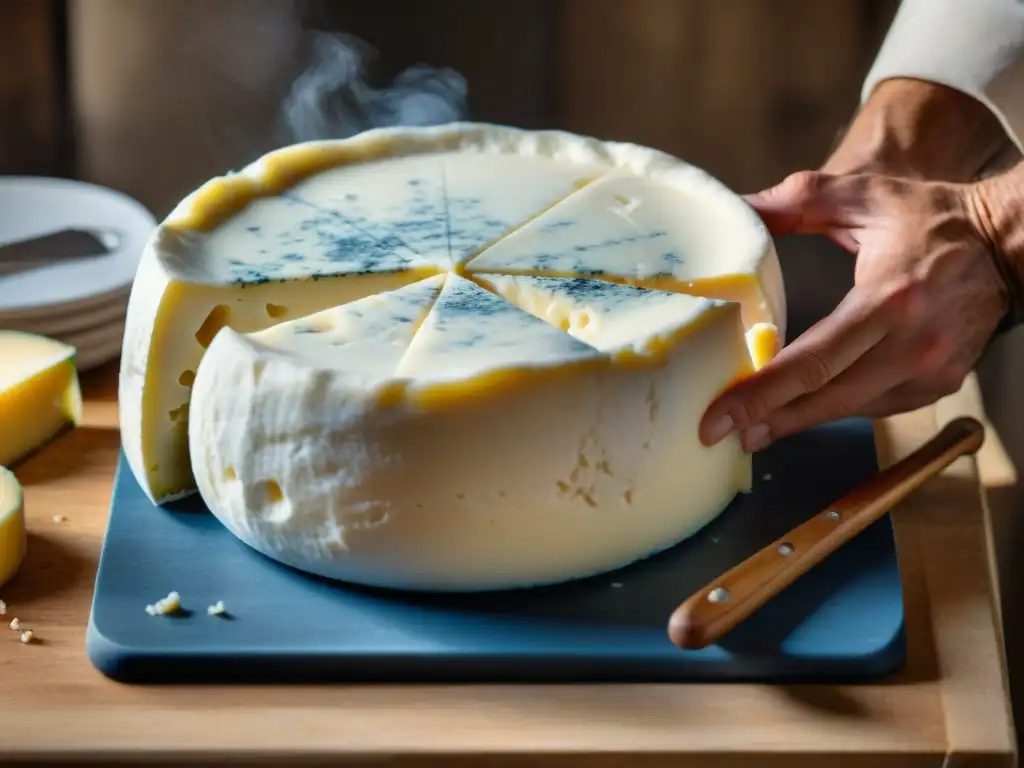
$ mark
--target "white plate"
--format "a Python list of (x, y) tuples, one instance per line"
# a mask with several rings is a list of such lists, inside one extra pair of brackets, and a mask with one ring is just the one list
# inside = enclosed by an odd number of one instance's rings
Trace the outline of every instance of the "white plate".
[(98, 366), (115, 358), (120, 354), (122, 347), (125, 325), (123, 316), (119, 321), (78, 333), (55, 337), (75, 347), (77, 351), (76, 364), (79, 371), (85, 371)]
[(59, 338), (64, 335), (81, 332), (99, 326), (108, 325), (124, 318), (126, 313), (129, 291), (125, 290), (118, 296), (97, 303), (95, 307), (75, 311), (70, 313), (58, 310), (36, 316), (0, 317), (0, 326), (4, 329), (16, 330), (39, 335)]
[(42, 267), (31, 271), (0, 277), (0, 325), (7, 315), (21, 317), (59, 311), (67, 313), (79, 311), (96, 303), (103, 304), (113, 295), (123, 293), (133, 280), (144, 245), (156, 224), (152, 215), (136, 201), (118, 192), (88, 183), (59, 179), (27, 177), (0, 177), (0, 242), (10, 242), (37, 236), (70, 227), (108, 227), (118, 230), (124, 236), (117, 250), (108, 255)]

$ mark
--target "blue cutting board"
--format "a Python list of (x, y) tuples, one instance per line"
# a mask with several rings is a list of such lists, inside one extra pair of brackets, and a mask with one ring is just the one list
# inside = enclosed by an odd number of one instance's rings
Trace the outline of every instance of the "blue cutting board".
[[(695, 653), (678, 650), (666, 637), (666, 619), (682, 599), (853, 488), (877, 470), (873, 432), (869, 421), (851, 420), (818, 428), (781, 442), (755, 457), (755, 492), (737, 498), (723, 514), (694, 537), (657, 556), (612, 573), (559, 586), (509, 592), (456, 596), (395, 593), (354, 587), (307, 576), (257, 554), (224, 529), (196, 497), (160, 509), (147, 500), (122, 458), (117, 472), (110, 519), (100, 561), (87, 638), (88, 656), (104, 674), (125, 682), (247, 681), (439, 681), (518, 682), (591, 681), (622, 682), (691, 681), (834, 682), (872, 679), (899, 669), (905, 658), (902, 595), (891, 522), (887, 516), (766, 605), (718, 645)], [(173, 590), (182, 594), (182, 615), (149, 617), (144, 608)], [(209, 617), (206, 607), (223, 599), (231, 616)]]

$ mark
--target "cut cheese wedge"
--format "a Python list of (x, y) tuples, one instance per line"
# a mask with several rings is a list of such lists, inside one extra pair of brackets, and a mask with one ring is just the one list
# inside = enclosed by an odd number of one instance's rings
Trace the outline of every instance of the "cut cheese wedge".
[(663, 179), (640, 176), (623, 170), (608, 174), (538, 216), (466, 264), (467, 272), (599, 278), (741, 302), (749, 323), (783, 323), (781, 276), (776, 259), (764, 259), (765, 240), (757, 227), (746, 225), (733, 205), (722, 205), (721, 193), (698, 184), (666, 184)]
[(282, 323), (250, 335), (251, 339), (269, 350), (299, 357), (317, 365), (331, 366), (371, 385), (393, 375), (402, 357), (444, 285), (445, 276), (438, 275), (394, 291), (374, 295), (343, 306), (322, 311), (301, 319)]
[[(751, 367), (739, 305), (611, 285), (606, 292), (592, 286), (595, 331), (577, 330), (589, 343), (561, 329), (566, 303), (551, 289), (530, 294), (529, 312), (465, 279), (452, 274), (388, 381), (354, 382), (338, 358), (309, 355), (295, 334), (278, 337), (271, 355), (254, 334), (219, 333), (202, 360), (192, 394), (190, 444), (198, 487), (210, 510), (243, 541), (269, 557), (308, 572), (362, 584), (403, 589), (468, 591), (549, 584), (606, 571), (666, 548), (702, 528), (750, 484), (750, 459), (733, 439), (705, 449), (696, 434), (706, 403)], [(681, 311), (673, 317), (666, 314), (668, 304)], [(566, 286), (567, 281), (529, 281)]]
[[(479, 158), (455, 155), (445, 160), (445, 176), (451, 257), (456, 268), (527, 221), (574, 193), (608, 169), (585, 157), (572, 161), (571, 154), (563, 158), (558, 150), (550, 148), (552, 156), (537, 157), (526, 134), (506, 134), (508, 139), (515, 138), (508, 154), (489, 155), (483, 162)], [(494, 184), (500, 178), (500, 193)], [(545, 134), (534, 134), (535, 139)]]
[(480, 387), (490, 391), (502, 382), (508, 385), (543, 370), (556, 368), (560, 371), (601, 359), (598, 351), (458, 275), (451, 275), (447, 279), (441, 295), (395, 371), (396, 378), (410, 380), (422, 400), (440, 397), (468, 398)]
[(708, 299), (583, 278), (550, 278), (482, 273), (474, 276), (480, 283), (489, 287), (511, 303), (563, 329), (574, 337), (602, 351), (622, 355), (630, 354), (642, 357), (658, 358), (681, 340), (681, 336), (692, 331), (695, 322), (714, 305), (723, 303)]
[(82, 415), (82, 399), (75, 362), (76, 348), (52, 339), (15, 331), (0, 331), (0, 465), (11, 466), (51, 441), (67, 429), (80, 423)]
[(25, 558), (27, 550), (27, 532), (24, 509), (22, 488), (12, 472), (0, 466), (0, 586), (11, 580), (19, 569)]

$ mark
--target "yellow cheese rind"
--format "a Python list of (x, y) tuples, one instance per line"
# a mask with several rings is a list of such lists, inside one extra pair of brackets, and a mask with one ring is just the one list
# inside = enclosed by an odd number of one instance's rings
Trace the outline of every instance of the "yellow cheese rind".
[(52, 339), (16, 331), (0, 331), (0, 465), (12, 466), (46, 445), (65, 431), (78, 425), (82, 417), (82, 397), (75, 362), (76, 348)]
[(27, 530), (25, 518), (23, 490), (13, 473), (4, 467), (0, 467), (0, 587), (14, 577), (24, 561), (27, 551)]

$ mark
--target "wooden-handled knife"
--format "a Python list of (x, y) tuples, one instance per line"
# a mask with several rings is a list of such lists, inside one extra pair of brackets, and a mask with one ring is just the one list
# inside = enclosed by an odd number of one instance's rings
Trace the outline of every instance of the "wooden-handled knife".
[(673, 612), (668, 623), (668, 634), (673, 643), (684, 649), (699, 649), (715, 643), (769, 600), (889, 511), (895, 505), (962, 455), (975, 453), (984, 442), (984, 426), (974, 418), (962, 417), (948, 423), (936, 436), (902, 460), (882, 471), (811, 519), (795, 528), (692, 595)]

